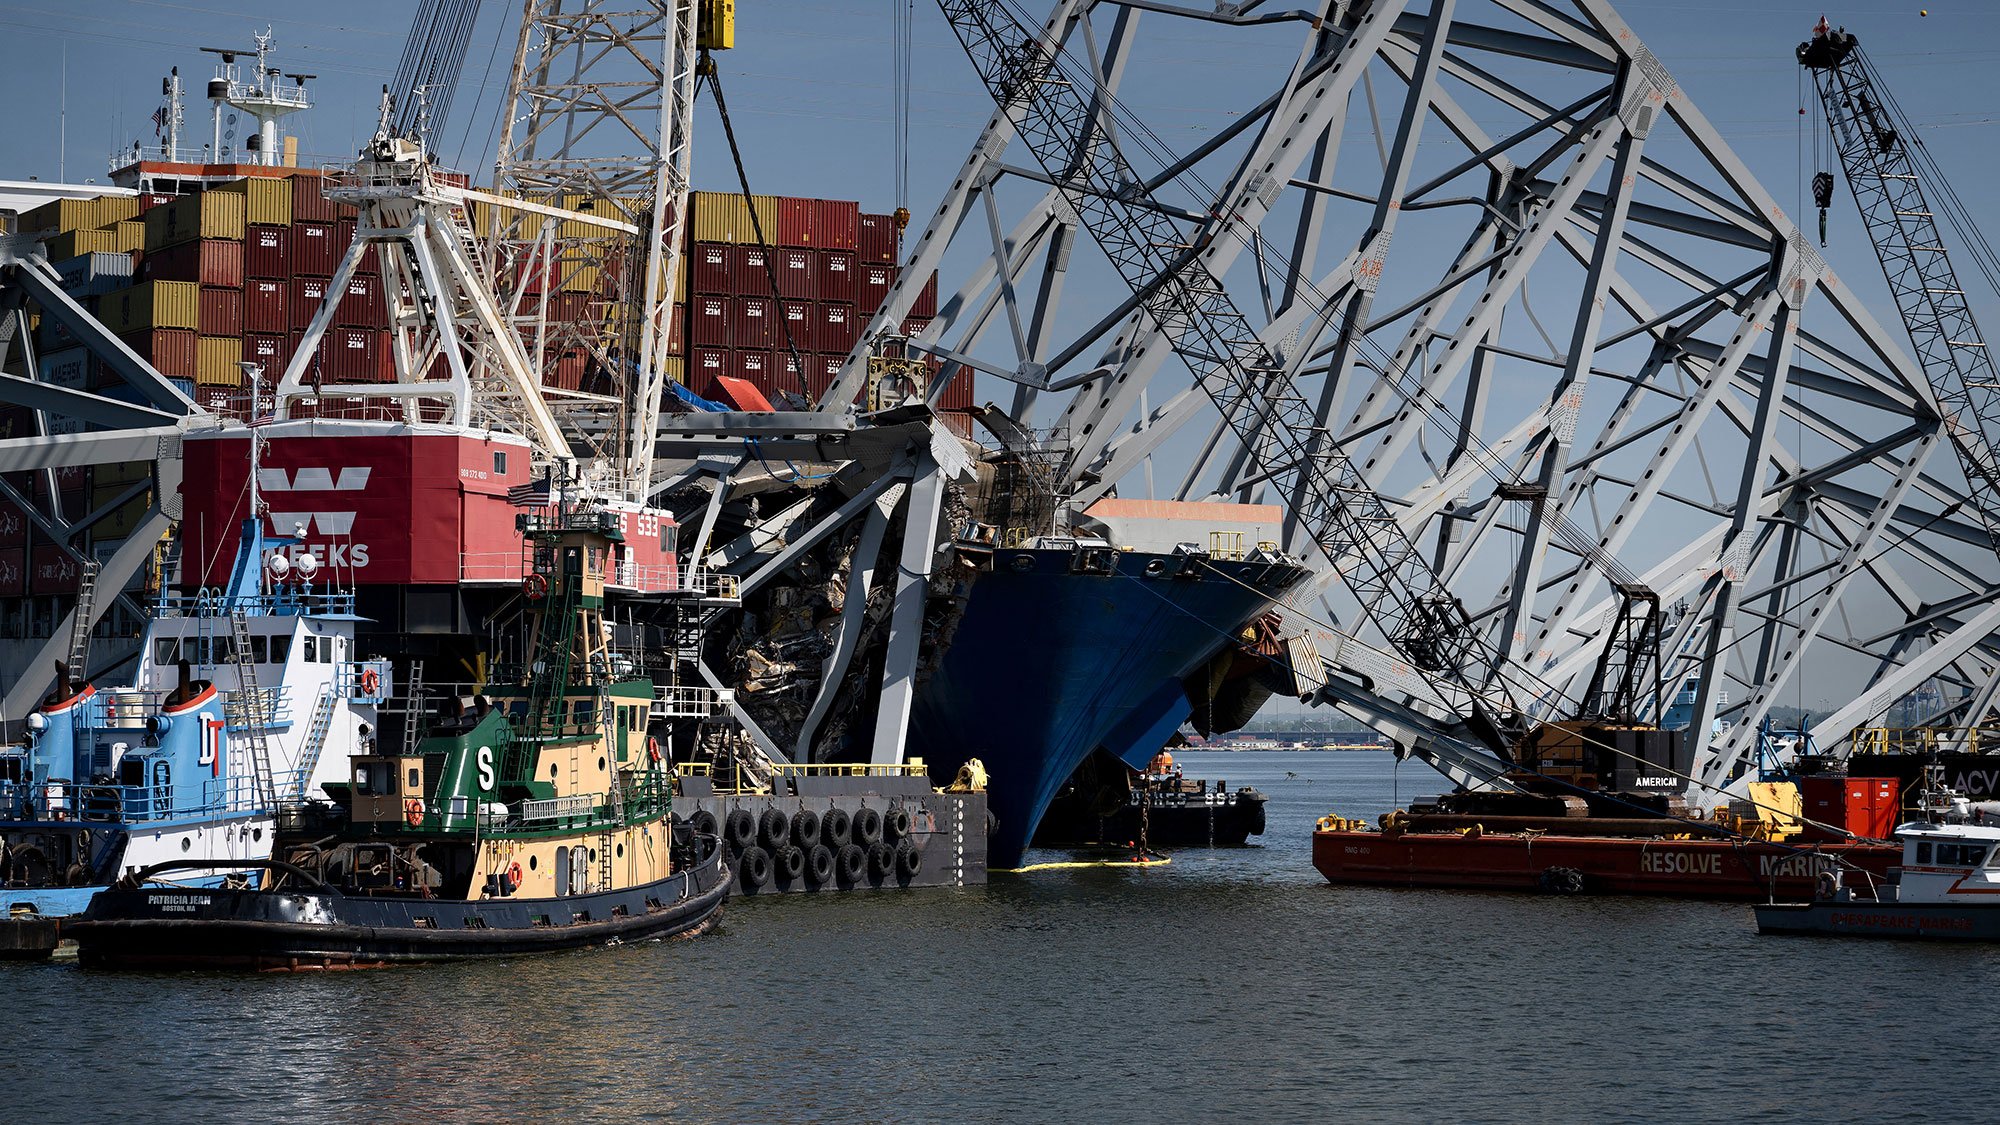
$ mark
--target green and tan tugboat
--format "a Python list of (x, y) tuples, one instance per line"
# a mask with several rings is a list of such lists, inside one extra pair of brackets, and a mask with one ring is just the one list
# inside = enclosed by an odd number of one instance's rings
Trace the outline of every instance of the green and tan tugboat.
[(525, 641), (519, 666), (496, 670), (483, 694), (454, 698), (410, 747), (395, 753), (368, 746), (353, 756), (347, 781), (325, 786), (336, 808), (332, 827), (308, 830), (315, 817), (298, 817), (252, 887), (192, 889), (159, 881), (200, 861), (176, 861), (147, 867), (96, 897), (73, 930), (84, 966), (213, 967), (328, 969), (557, 950), (703, 932), (717, 918), (730, 880), (719, 841), (673, 816), (671, 766), (648, 731), (657, 692), (635, 661), (611, 648), (603, 584), (621, 534), (618, 515), (583, 504), (561, 504), (520, 518), (532, 564), (524, 581)]

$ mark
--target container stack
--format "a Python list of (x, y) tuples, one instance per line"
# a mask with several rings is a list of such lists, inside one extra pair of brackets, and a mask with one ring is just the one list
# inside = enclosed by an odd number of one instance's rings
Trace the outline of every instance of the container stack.
[[(881, 306), (898, 275), (898, 233), (891, 216), (861, 213), (858, 202), (698, 192), (690, 194), (687, 298), (685, 305), (688, 387), (709, 397), (721, 397), (720, 376), (749, 382), (768, 398), (789, 394), (815, 401), (828, 390), (864, 328)], [(915, 334), (936, 315), (936, 277), (931, 275), (903, 330)], [(972, 406), (972, 381), (968, 373), (954, 380), (939, 405), (960, 411)], [(793, 349), (807, 367), (803, 373), (794, 369)]]

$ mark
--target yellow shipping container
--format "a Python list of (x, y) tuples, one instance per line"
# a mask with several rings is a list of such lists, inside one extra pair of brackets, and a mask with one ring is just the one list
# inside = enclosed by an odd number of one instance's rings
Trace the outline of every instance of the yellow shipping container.
[(288, 178), (249, 177), (220, 185), (215, 190), (240, 194), (246, 199), (245, 222), (252, 224), (290, 225), (293, 221), (292, 184)]
[(106, 229), (114, 234), (116, 241), (116, 248), (120, 253), (144, 250), (146, 230), (144, 220), (128, 219), (111, 224)]
[(658, 366), (672, 382), (686, 386), (686, 366), (684, 358), (677, 356), (659, 358), (656, 362)]
[(151, 493), (148, 489), (91, 526), (91, 533), (96, 543), (127, 539), (136, 530), (151, 506)]
[(116, 484), (118, 488), (112, 489), (107, 499), (134, 482), (151, 478), (151, 463), (137, 461), (97, 465), (94, 469), (93, 480), (100, 487)]
[(238, 365), (242, 358), (242, 341), (232, 337), (198, 337), (197, 344), (196, 383), (208, 386), (240, 386), (243, 381), (243, 371)]
[(198, 327), (200, 287), (196, 282), (152, 281), (108, 294), (101, 299), (98, 317), (115, 334), (151, 328), (172, 328), (193, 329)]
[(47, 239), (44, 244), (44, 252), (50, 262), (60, 262), (85, 254), (97, 252), (116, 252), (120, 250), (116, 233), (108, 230), (73, 229)]
[(246, 197), (243, 193), (215, 190), (182, 197), (173, 202), (155, 207), (145, 213), (147, 251), (154, 251), (199, 238), (241, 240), (245, 232)]
[(767, 242), (776, 237), (776, 196), (754, 195), (747, 204), (741, 195), (736, 193), (694, 192), (690, 195), (690, 229), (694, 241), (752, 244), (757, 240), (752, 221), (753, 212)]
[(63, 199), (50, 201), (21, 215), (18, 228), (22, 232), (47, 231), (65, 232), (94, 229), (137, 214), (137, 196), (111, 196), (86, 199)]

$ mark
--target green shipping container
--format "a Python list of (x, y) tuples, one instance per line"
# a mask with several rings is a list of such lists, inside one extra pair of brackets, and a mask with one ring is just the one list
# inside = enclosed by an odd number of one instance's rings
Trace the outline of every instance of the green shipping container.
[(158, 328), (195, 329), (198, 325), (200, 286), (192, 282), (170, 281), (150, 281), (108, 294), (100, 302), (99, 319), (115, 334)]
[(146, 250), (153, 251), (196, 239), (240, 240), (244, 237), (246, 220), (246, 195), (237, 192), (213, 190), (182, 197), (170, 203), (154, 207), (145, 213), (146, 233)]

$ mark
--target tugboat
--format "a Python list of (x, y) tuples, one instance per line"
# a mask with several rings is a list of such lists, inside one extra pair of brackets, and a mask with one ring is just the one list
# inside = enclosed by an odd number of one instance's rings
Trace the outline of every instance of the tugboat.
[(485, 694), (452, 699), (421, 738), (402, 753), (357, 752), (342, 781), (323, 786), (347, 815), (344, 827), (322, 838), (288, 838), (280, 859), (262, 861), (260, 886), (195, 889), (161, 884), (167, 875), (214, 866), (203, 860), (172, 860), (139, 870), (95, 898), (73, 930), (84, 967), (331, 969), (557, 950), (704, 932), (717, 919), (729, 881), (718, 838), (675, 821), (671, 807), (672, 774), (647, 726), (656, 702), (655, 684), (612, 647), (604, 611), (606, 567), (622, 531), (617, 513), (585, 501), (560, 501), (519, 519), (527, 550), (525, 658), (514, 668), (497, 668)]
[(183, 868), (175, 883), (198, 888), (242, 881), (272, 855), (276, 809), (344, 776), (346, 757), (372, 744), (379, 705), (391, 687), (389, 661), (357, 658), (352, 593), (312, 589), (318, 561), (291, 538), (266, 537), (257, 520), (246, 521), (227, 587), (175, 594), (163, 587), (143, 639), (132, 687), (105, 687), (71, 682), (69, 666), (58, 662), (56, 690), (27, 718), (27, 742), (0, 751), (0, 955), (20, 959), (49, 956), (64, 937), (64, 926), (99, 892), (123, 876), (171, 861), (200, 862), (204, 868)]
[(1230, 789), (1226, 781), (1186, 778), (1168, 750), (1163, 750), (1142, 770), (1134, 770), (1101, 749), (1086, 760), (1051, 804), (1036, 831), (1034, 845), (1040, 847), (1107, 845), (1148, 848), (1242, 847), (1265, 830), (1267, 796), (1248, 785)]
[(2000, 868), (1994, 867), (2000, 827), (1986, 822), (2000, 807), (1988, 802), (1975, 804), (1956, 792), (1928, 787), (1920, 804), (1922, 818), (1898, 826), (1894, 833), (1902, 848), (1901, 863), (1884, 882), (1870, 878), (1863, 887), (1849, 887), (1839, 871), (1820, 877), (1812, 901), (1763, 903), (1755, 906), (1758, 931), (1767, 934), (1882, 937), (1969, 941), (2000, 941)]

